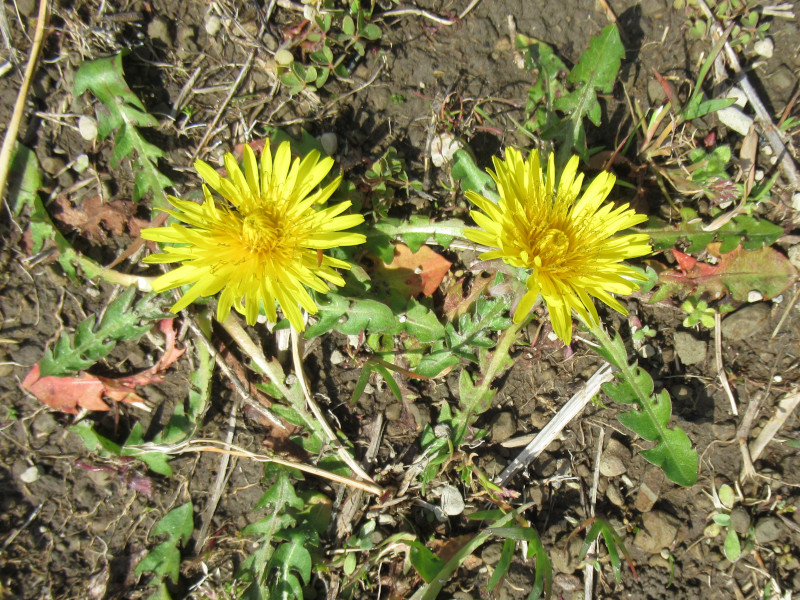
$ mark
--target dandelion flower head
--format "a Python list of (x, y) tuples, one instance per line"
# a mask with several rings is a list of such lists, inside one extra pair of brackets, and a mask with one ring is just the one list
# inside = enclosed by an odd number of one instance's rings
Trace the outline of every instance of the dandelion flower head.
[(646, 217), (638, 214), (626, 204), (616, 207), (609, 203), (603, 204), (614, 184), (615, 176), (607, 172), (599, 174), (581, 195), (583, 175), (577, 173), (579, 159), (575, 155), (567, 164), (556, 187), (554, 156), (550, 155), (545, 173), (536, 150), (525, 160), (517, 149), (507, 148), (504, 160), (493, 158), (495, 172), (489, 171), (497, 186), (499, 197), (498, 204), (471, 190), (465, 194), (482, 212), (474, 210), (470, 214), (482, 230), (470, 229), (465, 232), (467, 239), (495, 249), (481, 254), (483, 260), (500, 259), (512, 266), (531, 270), (526, 283), (527, 291), (519, 303), (513, 318), (518, 323), (527, 316), (540, 294), (547, 305), (554, 332), (565, 343), (569, 344), (572, 334), (572, 309), (592, 327), (600, 322), (591, 297), (595, 297), (623, 315), (628, 312), (611, 294), (628, 294), (637, 289), (642, 276), (621, 261), (651, 253), (649, 237), (641, 233), (612, 237), (618, 232), (645, 221)]
[[(305, 329), (300, 307), (313, 314), (318, 308), (306, 288), (323, 293), (329, 291), (328, 282), (341, 286), (345, 282), (335, 268), (350, 269), (347, 262), (322, 254), (325, 249), (362, 244), (366, 239), (363, 235), (344, 231), (364, 222), (361, 214), (342, 215), (352, 204), (347, 201), (328, 207), (323, 206), (341, 183), (341, 175), (323, 187), (318, 187), (334, 165), (331, 158), (320, 159), (318, 151), (312, 151), (302, 160), (292, 159), (289, 142), (282, 142), (273, 156), (267, 140), (259, 164), (251, 147), (244, 145), (242, 170), (230, 152), (223, 157), (228, 177), (222, 177), (207, 163), (197, 160), (195, 168), (204, 181), (203, 190), (205, 201), (201, 204), (169, 196), (174, 209), (166, 211), (180, 222), (164, 227), (146, 229), (141, 233), (144, 239), (170, 244), (163, 253), (144, 258), (147, 263), (182, 263), (179, 267), (157, 278), (153, 287), (158, 292), (186, 285), (192, 285), (171, 309), (177, 313), (198, 298), (220, 293), (216, 317), (223, 321), (233, 308), (245, 315), (248, 324), (254, 324), (262, 308), (270, 321), (277, 321), (276, 304), (297, 331)], [(211, 189), (224, 199), (218, 202), (212, 195)]]

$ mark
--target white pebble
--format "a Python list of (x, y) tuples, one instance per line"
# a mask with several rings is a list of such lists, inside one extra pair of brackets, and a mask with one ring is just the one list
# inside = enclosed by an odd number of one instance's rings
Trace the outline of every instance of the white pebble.
[(755, 42), (753, 47), (756, 54), (763, 57), (768, 59), (772, 57), (774, 52), (774, 41), (768, 37), (761, 40)]
[(41, 474), (39, 467), (34, 465), (25, 470), (19, 477), (22, 482), (28, 484), (32, 483), (36, 481), (40, 478)]
[(747, 115), (734, 106), (729, 106), (718, 111), (717, 115), (720, 121), (729, 128), (743, 135), (747, 134), (753, 122), (753, 118)]
[(754, 174), (754, 178), (756, 182), (761, 182), (763, 179), (765, 174), (763, 170), (761, 169), (756, 169)]
[(784, 299), (782, 294), (773, 298), (772, 301), (774, 304), (778, 304), (782, 303)]
[(746, 107), (747, 101), (747, 97), (745, 93), (741, 88), (737, 87), (732, 87), (728, 92), (726, 96), (728, 98), (735, 98), (735, 106), (742, 108)]
[(747, 301), (752, 303), (754, 302), (758, 302), (762, 300), (763, 300), (763, 296), (759, 291), (755, 290), (751, 290), (748, 294), (747, 297)]
[(463, 148), (463, 143), (448, 132), (444, 132), (435, 136), (431, 142), (431, 159), (435, 167), (440, 167), (452, 161), (456, 151)]
[(345, 357), (341, 351), (337, 350), (333, 350), (330, 355), (329, 359), (332, 365), (339, 365), (345, 361)]
[(455, 516), (460, 514), (464, 511), (465, 505), (461, 492), (453, 486), (449, 485), (444, 485), (441, 491), (440, 504), (443, 512), (449, 516)]
[(89, 159), (88, 155), (84, 154), (79, 154), (76, 158), (73, 165), (73, 168), (76, 172), (81, 173), (87, 169), (89, 165)]
[(221, 28), (221, 20), (217, 16), (213, 15), (206, 20), (205, 25), (205, 30), (209, 37), (213, 37), (217, 35)]
[(94, 118), (84, 115), (82, 115), (78, 121), (78, 127), (80, 135), (84, 140), (93, 141), (97, 138), (98, 132), (97, 123)]
[(782, 376), (778, 375), (775, 375), (773, 378), (773, 382), (776, 383), (780, 383), (783, 381)]

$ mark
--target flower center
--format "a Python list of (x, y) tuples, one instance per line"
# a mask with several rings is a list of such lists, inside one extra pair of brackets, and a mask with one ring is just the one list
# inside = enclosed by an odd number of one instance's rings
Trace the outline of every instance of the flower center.
[(243, 242), (250, 252), (259, 254), (277, 261), (290, 260), (297, 245), (300, 240), (292, 226), (275, 211), (267, 209), (259, 209), (247, 215), (242, 222), (241, 234)]
[(569, 236), (560, 229), (556, 228), (549, 228), (538, 234), (534, 234), (529, 241), (529, 251), (526, 253), (529, 261), (529, 266), (538, 268), (547, 267), (551, 268), (556, 267), (563, 261), (569, 251), (570, 243)]

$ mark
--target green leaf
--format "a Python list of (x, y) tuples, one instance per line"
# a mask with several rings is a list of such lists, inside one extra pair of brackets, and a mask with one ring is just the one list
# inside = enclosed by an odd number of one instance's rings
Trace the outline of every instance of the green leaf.
[[(479, 533), (470, 540), (455, 553), (452, 558), (445, 563), (438, 571), (433, 578), (414, 593), (410, 600), (435, 600), (442, 589), (449, 581), (452, 575), (458, 568), (464, 560), (486, 541), (490, 537), (491, 533), (488, 529)], [(530, 505), (526, 505), (498, 519), (495, 525), (500, 528), (510, 521), (523, 510), (525, 510)]]
[(173, 471), (168, 462), (170, 457), (166, 454), (161, 452), (142, 452), (130, 446), (140, 445), (144, 442), (141, 423), (137, 422), (132, 429), (120, 452), (120, 456), (131, 456), (143, 461), (153, 471), (157, 473), (168, 477), (173, 475)]
[(405, 316), (405, 327), (407, 331), (421, 343), (431, 343), (444, 338), (445, 333), (445, 329), (436, 316), (434, 312), (413, 298), (409, 300), (408, 309)]
[(466, 370), (462, 370), (459, 379), (459, 397), (460, 403), (465, 413), (474, 416), (481, 414), (490, 408), (492, 400), (494, 396), (494, 391), (488, 388), (488, 390), (474, 384), (472, 378)]
[(144, 572), (152, 572), (161, 577), (169, 576), (173, 583), (177, 583), (179, 574), (180, 558), (179, 546), (185, 546), (191, 537), (193, 530), (193, 504), (189, 502), (172, 510), (161, 519), (153, 531), (154, 536), (166, 534), (168, 539), (149, 552), (136, 567), (134, 572), (138, 575)]
[(552, 135), (562, 142), (557, 162), (562, 167), (574, 150), (585, 157), (586, 153), (585, 134), (582, 121), (585, 115), (598, 127), (601, 123), (601, 109), (596, 96), (597, 91), (606, 94), (611, 92), (625, 52), (617, 27), (611, 25), (604, 28), (598, 36), (591, 39), (589, 48), (582, 54), (577, 65), (572, 70), (568, 78), (568, 83), (579, 84), (574, 91), (555, 100), (554, 107), (566, 114), (568, 118), (564, 127), (555, 129)]
[(535, 600), (543, 595), (547, 598), (551, 598), (551, 591), (553, 579), (552, 566), (547, 552), (542, 543), (537, 531), (531, 527), (500, 527), (496, 526), (489, 529), (492, 534), (512, 540), (520, 540), (528, 542), (527, 558), (535, 557), (535, 577), (533, 586), (526, 600)]
[(8, 201), (11, 212), (14, 216), (19, 216), (25, 206), (33, 207), (42, 183), (38, 160), (34, 152), (21, 144), (17, 143), (9, 170), (8, 181)]
[(81, 421), (68, 429), (79, 436), (89, 451), (94, 451), (99, 448), (108, 453), (119, 456), (121, 453), (121, 446), (107, 438), (97, 433), (91, 423), (87, 421)]
[(372, 333), (391, 332), (397, 331), (399, 322), (388, 306), (375, 300), (367, 299), (352, 299), (348, 304), (343, 321), (337, 322), (335, 329), (341, 333), (349, 335), (359, 334), (364, 331), (368, 331)]
[(476, 164), (472, 155), (468, 150), (460, 149), (455, 152), (454, 158), (451, 171), (453, 178), (460, 182), (463, 191), (473, 191), (495, 202), (500, 201), (496, 191), (496, 186), (490, 175)]
[(160, 298), (154, 294), (149, 294), (133, 305), (136, 288), (130, 287), (117, 297), (107, 308), (99, 324), (95, 327), (95, 315), (92, 315), (78, 325), (72, 339), (64, 331), (52, 349), (48, 349), (39, 364), (41, 376), (60, 376), (70, 374), (87, 368), (106, 356), (118, 342), (136, 340), (150, 329), (152, 321), (170, 316), (161, 307)]
[(511, 539), (506, 539), (504, 541), (500, 559), (495, 566), (495, 569), (486, 587), (487, 592), (491, 592), (500, 581), (503, 576), (507, 573), (510, 567), (516, 545), (515, 541)]
[(585, 539), (579, 554), (579, 560), (583, 560), (591, 545), (601, 534), (607, 548), (615, 577), (618, 582), (621, 583), (621, 562), (619, 556), (619, 550), (621, 550), (627, 561), (635, 578), (635, 572), (632, 560), (622, 540), (610, 523), (605, 520), (600, 518), (596, 518)]
[(736, 532), (733, 528), (728, 528), (723, 548), (725, 556), (730, 562), (735, 562), (741, 557), (741, 548), (740, 541)]
[(636, 231), (650, 235), (654, 250), (662, 250), (674, 247), (678, 241), (682, 241), (689, 244), (685, 251), (690, 254), (702, 251), (710, 242), (717, 241), (722, 243), (720, 252), (725, 253), (734, 249), (741, 243), (744, 248), (750, 250), (773, 244), (783, 233), (783, 228), (765, 220), (760, 220), (747, 215), (738, 215), (715, 232), (702, 231), (704, 224), (693, 209), (685, 208), (681, 211), (681, 222), (676, 225), (670, 225), (658, 218), (651, 217), (646, 226)]
[(134, 201), (138, 201), (148, 192), (153, 194), (154, 205), (158, 207), (166, 207), (164, 189), (172, 185), (171, 180), (158, 170), (157, 159), (166, 156), (164, 151), (145, 140), (138, 131), (138, 127), (158, 127), (158, 121), (146, 111), (145, 107), (128, 86), (125, 80), (122, 65), (123, 52), (112, 57), (100, 59), (82, 64), (76, 73), (73, 94), (79, 96), (89, 89), (101, 101), (106, 110), (97, 110), (98, 130), (101, 139), (105, 139), (111, 132), (116, 131), (111, 163), (115, 168), (123, 158), (130, 158), (134, 164), (135, 181), (133, 197)]
[(410, 547), (409, 558), (411, 563), (425, 583), (430, 583), (442, 569), (445, 563), (421, 542), (415, 540), (408, 543)]
[(683, 430), (677, 427), (670, 429), (668, 425), (671, 415), (671, 401), (666, 389), (654, 395), (654, 385), (651, 376), (635, 363), (629, 365), (625, 346), (618, 334), (612, 339), (599, 326), (591, 330), (602, 346), (597, 349), (598, 353), (619, 369), (617, 375), (619, 382), (603, 384), (603, 389), (611, 398), (618, 402), (633, 405), (630, 411), (617, 414), (619, 421), (646, 440), (658, 442), (654, 448), (642, 451), (642, 455), (645, 459), (662, 468), (668, 478), (679, 485), (690, 486), (696, 483), (699, 463), (697, 452), (692, 449), (690, 440)]

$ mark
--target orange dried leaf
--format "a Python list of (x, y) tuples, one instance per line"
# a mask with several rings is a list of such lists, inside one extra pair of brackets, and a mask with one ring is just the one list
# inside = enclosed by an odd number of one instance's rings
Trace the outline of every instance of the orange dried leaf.
[(405, 244), (397, 243), (394, 248), (394, 258), (390, 264), (381, 263), (377, 269), (380, 274), (380, 278), (386, 281), (391, 287), (407, 297), (414, 297), (420, 294), (430, 297), (436, 291), (451, 267), (452, 263), (426, 245), (421, 246), (415, 254)]

